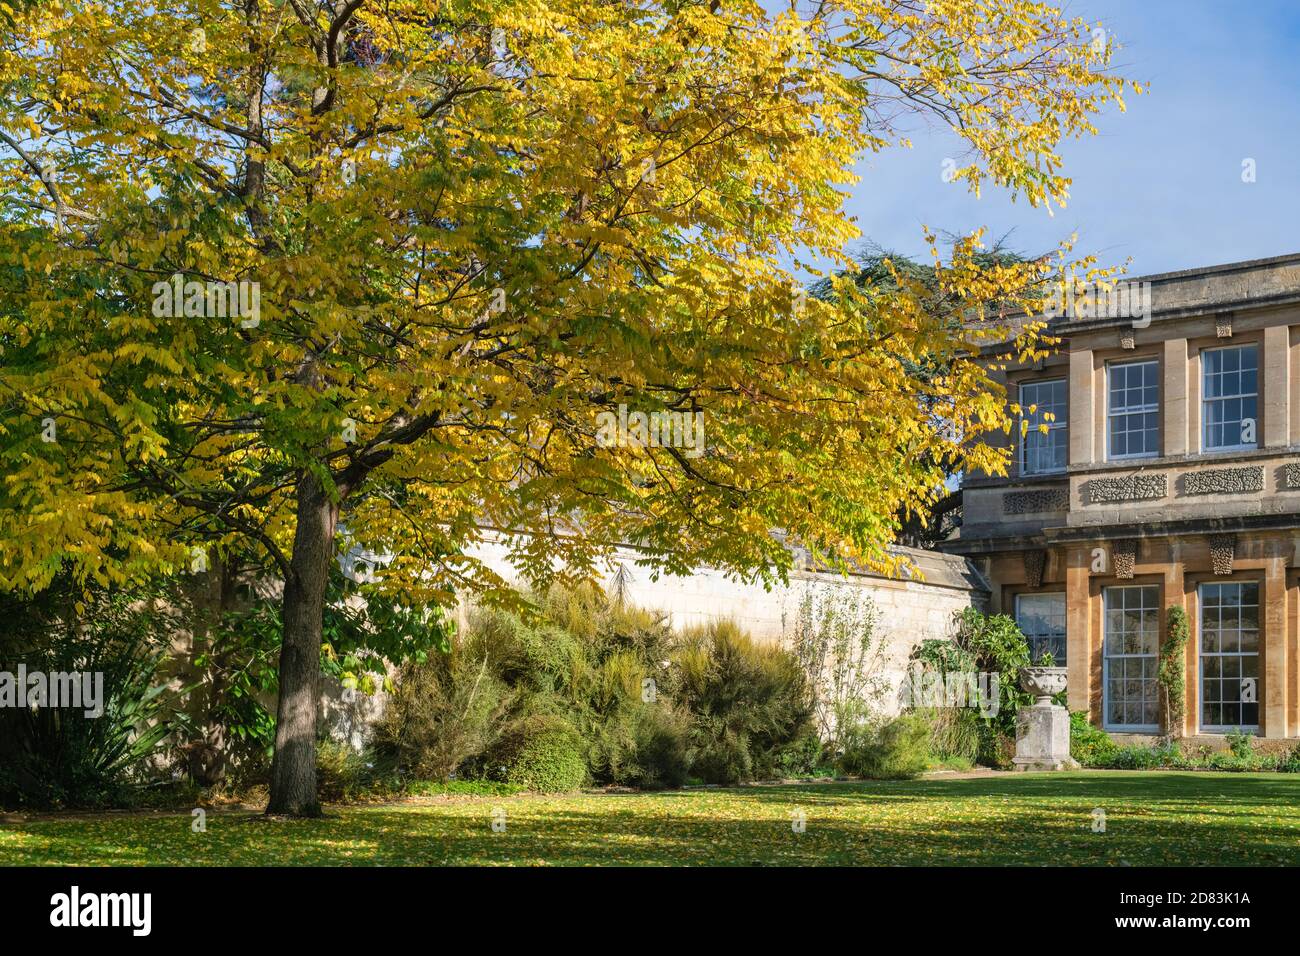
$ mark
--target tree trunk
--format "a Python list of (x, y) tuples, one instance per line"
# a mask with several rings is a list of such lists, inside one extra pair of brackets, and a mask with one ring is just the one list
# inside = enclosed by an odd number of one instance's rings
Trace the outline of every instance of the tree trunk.
[[(238, 572), (237, 558), (214, 552), (209, 555), (211, 565), (209, 573), (200, 576), (183, 590), (192, 624), (189, 656), (185, 664), (183, 683), (196, 682), (202, 690), (187, 695), (186, 711), (197, 733), (186, 740), (182, 747), (191, 779), (201, 787), (211, 787), (223, 782), (230, 755), (221, 710), (228, 691), (224, 680), (231, 651), (217, 642), (224, 614), (235, 607), (235, 586)], [(201, 667), (196, 661), (204, 656), (208, 662)]]
[(279, 670), (279, 701), (268, 814), (315, 816), (321, 814), (316, 791), (316, 737), (323, 614), (338, 508), (330, 501), (316, 476), (306, 475), (299, 482), (297, 492), (297, 524), (290, 567), (283, 594), (283, 634)]

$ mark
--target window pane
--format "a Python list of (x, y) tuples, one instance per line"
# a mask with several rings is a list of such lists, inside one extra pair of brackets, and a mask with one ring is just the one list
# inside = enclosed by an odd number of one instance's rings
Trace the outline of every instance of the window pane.
[(1253, 581), (1201, 585), (1199, 592), (1201, 607), (1201, 659), (1202, 729), (1221, 730), (1257, 727), (1260, 688), (1258, 678), (1258, 655), (1259, 585)]
[(1203, 446), (1208, 450), (1253, 447), (1258, 446), (1257, 423), (1257, 347), (1252, 345), (1210, 350), (1202, 352), (1203, 374)]
[(1111, 365), (1108, 369), (1108, 414), (1109, 458), (1135, 457), (1152, 457), (1159, 454), (1158, 361), (1148, 360)]
[(1157, 658), (1159, 619), (1159, 588), (1134, 586), (1106, 588), (1103, 593), (1104, 613), (1104, 686), (1106, 696), (1104, 712), (1110, 728), (1148, 731), (1156, 729), (1158, 718)]
[(1066, 666), (1066, 652), (1065, 597), (1063, 593), (1022, 594), (1016, 598), (1016, 620), (1029, 645), (1032, 660), (1036, 660), (1045, 652), (1050, 652), (1057, 666)]
[[(1026, 383), (1020, 386), (1020, 402), (1029, 428), (1023, 439), (1021, 462), (1022, 472), (1026, 474), (1046, 473), (1064, 470), (1067, 462), (1068, 442), (1068, 397), (1066, 381), (1062, 379), (1046, 382)], [(1038, 429), (1044, 425), (1048, 428), (1045, 433)]]

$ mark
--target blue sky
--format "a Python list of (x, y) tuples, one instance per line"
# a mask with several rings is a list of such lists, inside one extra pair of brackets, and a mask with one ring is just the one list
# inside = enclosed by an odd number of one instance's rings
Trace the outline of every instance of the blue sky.
[[(1076, 253), (1097, 253), (1103, 265), (1121, 265), (1131, 256), (1130, 275), (1148, 274), (1300, 251), (1300, 4), (1293, 0), (1073, 0), (1067, 11), (1108, 28), (1122, 46), (1116, 58), (1120, 74), (1151, 85), (1147, 95), (1127, 98), (1128, 112), (1111, 111), (1099, 118), (1099, 135), (1063, 145), (1065, 173), (1073, 179), (1070, 202), (1053, 216), (988, 185), (977, 200), (962, 183), (946, 184), (940, 178), (944, 158), (960, 155), (957, 138), (944, 129), (914, 131), (912, 150), (893, 149), (864, 161), (848, 207), (864, 235), (893, 251), (925, 255), (920, 225), (961, 234), (986, 225), (990, 237), (1010, 232), (1009, 246), (1030, 254), (1048, 251), (1077, 231)], [(1256, 160), (1256, 182), (1242, 183), (1242, 160)]]

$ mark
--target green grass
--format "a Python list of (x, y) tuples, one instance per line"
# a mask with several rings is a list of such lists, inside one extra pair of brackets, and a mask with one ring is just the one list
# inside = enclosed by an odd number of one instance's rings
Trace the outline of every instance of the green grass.
[[(325, 819), (304, 821), (267, 820), (251, 813), (209, 811), (206, 833), (192, 833), (190, 813), (53, 816), (0, 825), (0, 864), (355, 865), (813, 864), (1300, 865), (1300, 778), (1273, 774), (1084, 772), (1080, 773), (781, 786), (623, 795), (436, 797), (400, 804), (331, 808)], [(492, 832), (492, 809), (506, 810), (506, 832)], [(1093, 808), (1105, 810), (1107, 831), (1091, 832)], [(806, 816), (806, 832), (792, 833), (791, 816), (797, 810)]]

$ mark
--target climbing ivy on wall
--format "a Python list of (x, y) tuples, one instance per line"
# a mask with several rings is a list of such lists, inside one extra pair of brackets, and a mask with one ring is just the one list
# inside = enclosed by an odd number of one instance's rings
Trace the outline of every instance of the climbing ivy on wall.
[(1165, 699), (1166, 729), (1172, 733), (1174, 728), (1180, 726), (1184, 713), (1185, 691), (1185, 650), (1189, 635), (1189, 625), (1186, 611), (1180, 606), (1169, 606), (1167, 614), (1167, 637), (1161, 648), (1158, 672), (1158, 681), (1163, 691)]

